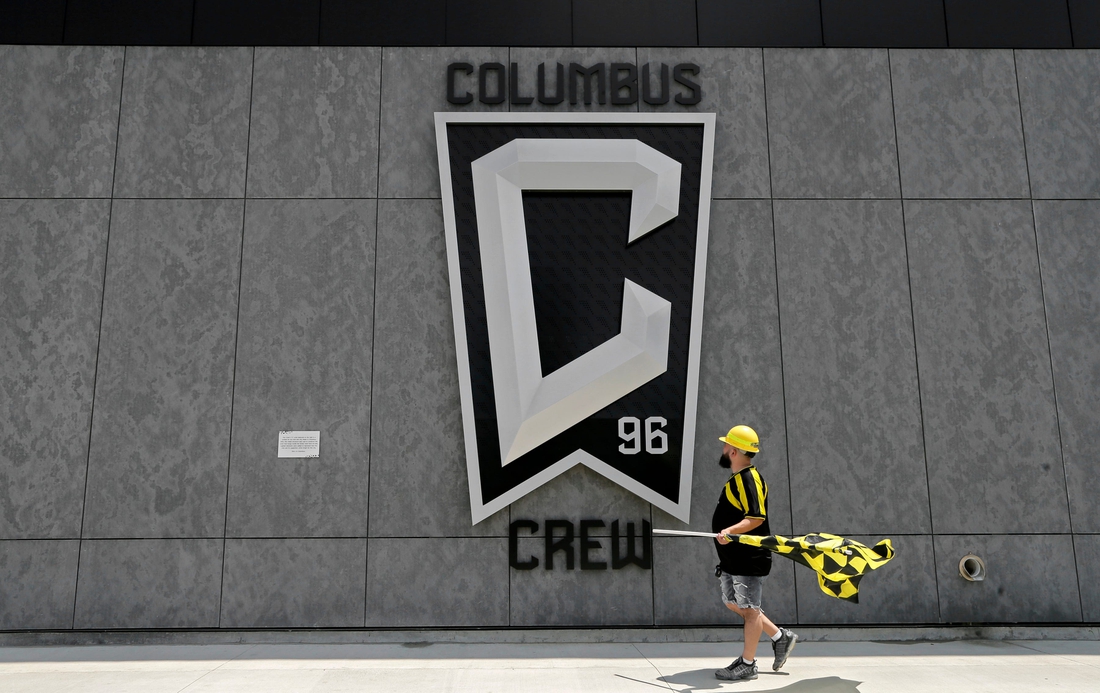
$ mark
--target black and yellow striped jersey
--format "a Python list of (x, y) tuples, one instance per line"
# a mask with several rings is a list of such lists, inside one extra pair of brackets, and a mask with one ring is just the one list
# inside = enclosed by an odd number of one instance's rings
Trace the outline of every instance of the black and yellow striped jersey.
[[(732, 475), (723, 487), (712, 518), (712, 531), (717, 532), (736, 524), (747, 517), (764, 520), (761, 524), (747, 534), (762, 536), (771, 535), (767, 511), (768, 486), (754, 466), (750, 466)], [(771, 567), (771, 552), (766, 549), (733, 542), (723, 546), (715, 541), (722, 571), (734, 575), (768, 575)]]

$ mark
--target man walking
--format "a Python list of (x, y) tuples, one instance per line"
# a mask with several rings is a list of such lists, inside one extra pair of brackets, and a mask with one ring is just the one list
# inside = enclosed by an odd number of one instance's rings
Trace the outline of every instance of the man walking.
[(778, 671), (784, 664), (799, 638), (793, 631), (777, 627), (761, 610), (762, 585), (771, 568), (771, 552), (763, 548), (744, 545), (729, 537), (737, 534), (770, 535), (767, 508), (768, 486), (750, 460), (759, 452), (759, 439), (753, 428), (739, 424), (718, 440), (725, 444), (718, 464), (732, 473), (723, 488), (712, 518), (712, 532), (721, 534), (715, 541), (720, 563), (716, 570), (721, 581), (722, 599), (726, 606), (744, 619), (744, 645), (742, 655), (728, 666), (715, 672), (716, 679), (732, 681), (757, 679), (758, 671), (755, 655), (761, 632), (771, 636), (774, 655), (772, 669)]

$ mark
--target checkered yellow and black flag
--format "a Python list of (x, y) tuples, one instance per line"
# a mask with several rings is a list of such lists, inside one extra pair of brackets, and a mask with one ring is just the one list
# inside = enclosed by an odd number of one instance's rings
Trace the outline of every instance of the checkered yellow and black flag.
[(774, 535), (763, 536), (741, 535), (735, 537), (740, 543), (765, 548), (791, 559), (814, 570), (817, 574), (820, 589), (826, 594), (849, 602), (858, 603), (858, 584), (866, 572), (877, 569), (891, 560), (895, 553), (890, 539), (885, 539), (870, 547), (849, 539), (828, 533), (817, 533), (790, 538)]

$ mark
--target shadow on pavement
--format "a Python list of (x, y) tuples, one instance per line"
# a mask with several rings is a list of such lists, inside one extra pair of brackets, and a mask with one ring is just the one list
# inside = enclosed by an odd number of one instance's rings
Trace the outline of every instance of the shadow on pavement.
[[(735, 686), (726, 690), (735, 690), (739, 693), (860, 693), (858, 687), (861, 682), (844, 679), (835, 676), (801, 680), (780, 688), (760, 689), (756, 688), (746, 689), (744, 685), (752, 685), (756, 682), (731, 683), (714, 679), (714, 669), (699, 669), (658, 677), (658, 680), (674, 686), (688, 686), (678, 690), (682, 693), (690, 693), (695, 691), (722, 690), (727, 684)], [(760, 672), (761, 677), (770, 676), (786, 676), (788, 672)]]

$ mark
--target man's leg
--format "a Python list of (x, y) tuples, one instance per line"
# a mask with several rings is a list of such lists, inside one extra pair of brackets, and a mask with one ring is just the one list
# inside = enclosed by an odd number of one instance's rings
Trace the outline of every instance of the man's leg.
[[(745, 638), (743, 658), (755, 657), (755, 651), (761, 630), (771, 638), (775, 659), (771, 668), (777, 672), (784, 665), (799, 639), (797, 635), (791, 631), (777, 627), (762, 611), (750, 609), (740, 609), (735, 604), (726, 603), (727, 607), (742, 616), (745, 621)], [(756, 618), (748, 612), (755, 611), (759, 618), (760, 628), (754, 630), (755, 635), (750, 634), (750, 619)]]
[(759, 609), (749, 608), (743, 610), (742, 615), (744, 619), (744, 641), (742, 659), (747, 662), (754, 661), (758, 643), (762, 630), (762, 614)]
[[(723, 602), (727, 607), (744, 618), (744, 609), (752, 605), (745, 601), (745, 586), (742, 581), (723, 571), (720, 575)], [(739, 657), (728, 666), (714, 672), (717, 679), (728, 681), (742, 681), (756, 679), (758, 675), (758, 668), (755, 662), (747, 664), (742, 657)], [(759, 638), (759, 629), (755, 633)], [(743, 606), (738, 606), (739, 601)]]
[(765, 633), (771, 638), (780, 630), (761, 610), (753, 608), (742, 609), (734, 604), (729, 603), (725, 605), (744, 619), (744, 641), (742, 658), (747, 661), (753, 661), (761, 632)]

